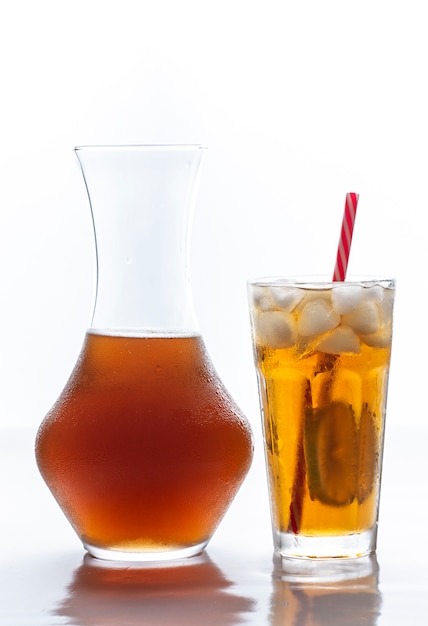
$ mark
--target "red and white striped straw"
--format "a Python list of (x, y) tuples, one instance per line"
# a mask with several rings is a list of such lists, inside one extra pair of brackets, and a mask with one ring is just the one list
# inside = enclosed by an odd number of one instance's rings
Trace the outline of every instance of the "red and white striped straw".
[(344, 281), (346, 277), (346, 273), (351, 246), (359, 195), (355, 193), (347, 193), (338, 248), (337, 253), (336, 263), (333, 276), (333, 281)]

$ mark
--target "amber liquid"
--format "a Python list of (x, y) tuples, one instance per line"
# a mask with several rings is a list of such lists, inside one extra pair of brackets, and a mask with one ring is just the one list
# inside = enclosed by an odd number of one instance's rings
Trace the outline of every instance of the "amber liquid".
[(304, 352), (296, 345), (280, 349), (258, 346), (257, 360), (262, 400), (270, 485), (276, 528), (281, 532), (301, 533), (307, 536), (333, 535), (364, 532), (372, 527), (376, 521), (379, 488), (388, 366), (390, 358), (390, 347), (371, 347), (363, 344), (358, 354), (323, 354), (309, 343)]
[(88, 333), (79, 360), (63, 393), (40, 427), (36, 445), (37, 461), (43, 477), (78, 534), (86, 545), (122, 551), (163, 551), (199, 544), (209, 539), (227, 509), (249, 468), (252, 456), (252, 436), (247, 422), (219, 381), (199, 336), (159, 337), (126, 337)]

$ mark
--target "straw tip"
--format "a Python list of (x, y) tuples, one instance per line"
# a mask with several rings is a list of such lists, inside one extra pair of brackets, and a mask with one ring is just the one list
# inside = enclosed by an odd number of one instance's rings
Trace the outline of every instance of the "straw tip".
[(345, 209), (343, 214), (341, 231), (337, 253), (335, 269), (333, 275), (333, 281), (344, 281), (346, 277), (346, 274), (352, 239), (354, 224), (358, 202), (359, 194), (352, 192), (348, 192), (346, 195)]

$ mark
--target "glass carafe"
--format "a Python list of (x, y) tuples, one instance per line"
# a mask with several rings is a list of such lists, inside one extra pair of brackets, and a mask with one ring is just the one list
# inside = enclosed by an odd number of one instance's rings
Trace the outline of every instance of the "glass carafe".
[(189, 236), (197, 181), (204, 149), (199, 146), (112, 146), (75, 148), (87, 190), (93, 219), (97, 257), (97, 291), (93, 318), (75, 367), (64, 390), (40, 426), (36, 442), (36, 458), (42, 476), (88, 552), (97, 558), (124, 560), (154, 560), (187, 557), (200, 553), (206, 546), (249, 470), (253, 448), (250, 426), (222, 384), (210, 360), (194, 316), (189, 271)]

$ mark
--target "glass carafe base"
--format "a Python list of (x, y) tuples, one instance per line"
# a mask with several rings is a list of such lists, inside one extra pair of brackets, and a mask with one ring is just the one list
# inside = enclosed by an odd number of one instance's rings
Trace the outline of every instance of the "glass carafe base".
[(201, 554), (207, 546), (208, 540), (195, 545), (178, 548), (168, 548), (156, 550), (145, 550), (137, 551), (112, 548), (102, 548), (83, 542), (84, 547), (92, 557), (103, 560), (129, 562), (153, 562), (173, 560), (193, 557)]

